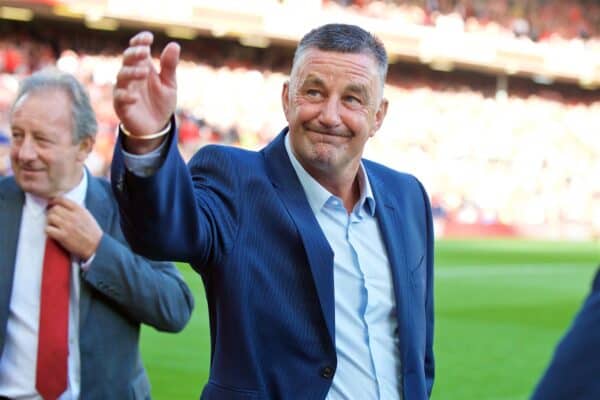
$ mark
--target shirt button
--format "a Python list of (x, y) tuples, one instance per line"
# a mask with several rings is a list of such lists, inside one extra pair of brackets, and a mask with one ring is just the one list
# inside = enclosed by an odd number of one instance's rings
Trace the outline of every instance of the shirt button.
[(334, 373), (334, 369), (332, 367), (328, 366), (321, 369), (321, 376), (326, 379), (330, 379), (332, 378)]

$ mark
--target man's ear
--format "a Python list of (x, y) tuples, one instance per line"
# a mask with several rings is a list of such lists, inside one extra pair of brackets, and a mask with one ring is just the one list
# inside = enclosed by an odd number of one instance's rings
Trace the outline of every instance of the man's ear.
[(385, 98), (383, 98), (375, 115), (375, 128), (371, 136), (372, 136), (376, 133), (375, 132), (379, 130), (382, 124), (387, 113), (388, 107), (388, 100)]
[(283, 83), (281, 98), (283, 110), (287, 120), (290, 120), (286, 117), (288, 116), (289, 104), (289, 81), (287, 81)]
[(94, 146), (95, 142), (95, 138), (91, 136), (86, 136), (85, 138), (80, 141), (78, 145), (79, 147), (77, 160), (83, 162), (87, 157), (92, 150)]

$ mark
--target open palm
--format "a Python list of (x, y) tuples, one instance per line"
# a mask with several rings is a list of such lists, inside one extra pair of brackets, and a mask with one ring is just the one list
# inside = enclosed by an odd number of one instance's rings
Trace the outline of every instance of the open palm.
[(137, 34), (130, 41), (130, 45), (123, 54), (123, 64), (117, 76), (114, 93), (114, 108), (123, 125), (132, 135), (141, 137), (152, 134), (164, 128), (175, 110), (177, 98), (176, 69), (179, 58), (180, 49), (178, 44), (171, 42), (163, 50), (160, 57), (160, 71), (156, 70), (151, 58), (150, 48), (153, 41), (153, 35), (149, 32), (145, 31)]

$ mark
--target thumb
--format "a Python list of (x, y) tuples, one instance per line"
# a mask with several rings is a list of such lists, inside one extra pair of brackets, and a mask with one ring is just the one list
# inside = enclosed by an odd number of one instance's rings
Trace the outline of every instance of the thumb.
[(160, 58), (160, 78), (163, 83), (173, 87), (176, 86), (176, 68), (179, 61), (180, 51), (180, 45), (174, 42), (170, 42), (165, 47), (162, 52)]

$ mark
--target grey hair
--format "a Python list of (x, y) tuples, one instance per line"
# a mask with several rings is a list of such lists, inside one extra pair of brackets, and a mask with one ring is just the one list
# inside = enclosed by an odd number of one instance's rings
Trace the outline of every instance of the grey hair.
[(330, 51), (344, 53), (363, 53), (370, 54), (377, 63), (381, 79), (382, 85), (385, 81), (388, 67), (388, 60), (387, 53), (383, 44), (380, 39), (356, 25), (342, 24), (327, 24), (320, 27), (313, 29), (302, 38), (297, 47), (294, 56), (292, 70), (305, 51), (311, 48), (315, 48), (324, 51)]
[(63, 72), (55, 68), (51, 67), (36, 72), (21, 81), (17, 95), (11, 107), (11, 115), (20, 99), (29, 94), (38, 91), (55, 89), (64, 91), (68, 95), (71, 100), (73, 134), (73, 143), (78, 143), (87, 137), (95, 138), (97, 130), (97, 123), (95, 113), (91, 105), (89, 97), (83, 85), (71, 74)]

